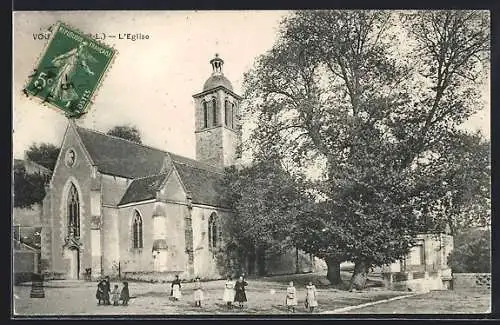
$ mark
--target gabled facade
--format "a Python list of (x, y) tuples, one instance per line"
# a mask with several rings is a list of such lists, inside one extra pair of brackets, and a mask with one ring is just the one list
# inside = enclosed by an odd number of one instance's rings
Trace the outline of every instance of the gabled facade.
[(97, 277), (104, 273), (110, 275), (127, 275), (132, 276), (149, 272), (179, 274), (187, 278), (193, 276), (216, 277), (220, 276), (211, 258), (208, 240), (209, 220), (214, 224), (216, 220), (230, 214), (228, 209), (223, 206), (217, 183), (223, 175), (222, 170), (187, 158), (79, 127), (70, 121), (65, 134), (61, 151), (44, 205), (45, 209), (43, 220), (44, 230), (42, 236), (42, 258), (50, 272), (77, 279), (90, 269), (92, 275)]

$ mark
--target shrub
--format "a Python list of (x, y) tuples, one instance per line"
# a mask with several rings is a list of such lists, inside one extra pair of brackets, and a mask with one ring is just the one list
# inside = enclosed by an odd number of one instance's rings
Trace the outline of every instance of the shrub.
[(473, 230), (469, 230), (456, 236), (455, 239), (455, 246), (448, 258), (448, 264), (454, 273), (489, 273), (491, 269), (491, 234), (490, 230), (480, 229), (475, 229)]

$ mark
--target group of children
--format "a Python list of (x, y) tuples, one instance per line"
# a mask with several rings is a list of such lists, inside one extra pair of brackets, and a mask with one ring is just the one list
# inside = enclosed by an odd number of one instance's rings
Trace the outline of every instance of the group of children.
[(245, 281), (243, 276), (240, 276), (238, 280), (235, 282), (232, 281), (231, 277), (228, 277), (225, 286), (223, 297), (224, 303), (225, 301), (229, 309), (233, 307), (233, 303), (237, 303), (239, 308), (243, 308), (244, 303), (247, 302), (246, 292), (245, 291), (245, 287), (249, 284)]
[(130, 298), (128, 286), (128, 282), (123, 282), (122, 288), (120, 290), (118, 285), (115, 285), (112, 291), (110, 282), (109, 277), (104, 277), (106, 278), (100, 280), (97, 287), (96, 298), (98, 301), (98, 305), (104, 304), (105, 305), (110, 305), (112, 301), (114, 306), (118, 306), (120, 301), (122, 301), (122, 305), (128, 305)]
[[(114, 306), (118, 306), (121, 300), (123, 305), (127, 305), (130, 299), (128, 286), (128, 282), (124, 282), (121, 291), (118, 285), (114, 285), (114, 289), (110, 290), (110, 286), (109, 276), (99, 281), (96, 296), (99, 305), (102, 303), (109, 306), (112, 302)], [(223, 296), (223, 300), (226, 304), (228, 308), (232, 308), (235, 302), (239, 308), (243, 308), (244, 304), (247, 300), (245, 288), (248, 284), (242, 275), (237, 281), (233, 281), (229, 276), (226, 281)], [(318, 305), (316, 288), (310, 281), (306, 287), (306, 293), (305, 306), (311, 313)], [(297, 305), (297, 292), (292, 280), (286, 290), (285, 304), (288, 311), (294, 312)], [(171, 290), (170, 295), (174, 301), (180, 300), (182, 296), (181, 287), (181, 283), (178, 274), (171, 284)], [(199, 276), (195, 280), (194, 299), (196, 307), (202, 307), (202, 302), (204, 298), (203, 291)]]
[[(241, 309), (247, 300), (245, 291), (245, 287), (249, 284), (244, 280), (243, 276), (239, 276), (241, 277), (234, 283), (229, 276), (227, 279), (223, 296), (223, 299), (226, 303), (229, 309), (233, 306), (233, 302), (236, 302)], [(198, 276), (195, 280), (194, 298), (196, 307), (202, 307), (202, 302), (204, 298), (203, 290), (201, 284), (200, 279)], [(177, 275), (175, 279), (171, 284), (171, 296), (174, 301), (178, 301), (182, 297), (181, 288), (181, 283)]]
[[(247, 300), (245, 288), (248, 284), (241, 275), (237, 281), (232, 281), (231, 277), (228, 277), (226, 281), (223, 296), (223, 300), (229, 309), (236, 303), (239, 308), (243, 308), (244, 304)], [(305, 306), (311, 313), (318, 305), (316, 286), (310, 281), (306, 286), (306, 291)], [(292, 280), (286, 290), (285, 304), (288, 311), (295, 312), (295, 308), (297, 305), (297, 292)], [(203, 291), (201, 285), (200, 279), (198, 276), (195, 280), (194, 299), (196, 307), (201, 307), (203, 299)], [(176, 278), (171, 285), (171, 295), (174, 301), (178, 301), (181, 297), (181, 283), (177, 275)]]
[[(311, 281), (306, 286), (306, 291), (305, 306), (310, 312), (314, 312), (314, 308), (318, 306), (317, 293), (315, 285), (314, 286)], [(291, 281), (288, 286), (286, 292), (285, 304), (288, 311), (295, 312), (295, 306), (297, 306), (297, 300), (296, 289), (294, 285), (293, 281)]]

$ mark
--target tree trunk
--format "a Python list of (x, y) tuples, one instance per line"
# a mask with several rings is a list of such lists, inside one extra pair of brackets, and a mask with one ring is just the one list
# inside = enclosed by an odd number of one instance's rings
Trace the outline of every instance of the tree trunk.
[(359, 290), (363, 290), (365, 287), (367, 278), (368, 270), (368, 264), (364, 261), (359, 261), (355, 263), (353, 275), (352, 276), (349, 290), (351, 291), (354, 289)]
[(260, 276), (265, 276), (266, 274), (266, 248), (262, 246), (258, 246), (257, 249), (256, 256), (257, 254), (256, 262), (257, 260), (257, 271), (256, 273)]
[(296, 261), (295, 265), (295, 269), (296, 267), (295, 273), (298, 274), (300, 273), (300, 269), (299, 256), (299, 252), (298, 248), (295, 248), (295, 263)]
[(331, 284), (332, 284), (336, 285), (341, 283), (342, 282), (340, 272), (340, 261), (337, 260), (333, 258), (332, 258), (327, 257), (326, 260), (327, 265), (328, 269), (327, 274), (327, 278)]

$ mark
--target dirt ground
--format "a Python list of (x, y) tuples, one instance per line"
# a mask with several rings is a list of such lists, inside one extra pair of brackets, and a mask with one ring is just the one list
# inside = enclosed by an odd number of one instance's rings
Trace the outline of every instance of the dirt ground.
[(363, 308), (351, 310), (346, 314), (470, 314), (491, 313), (491, 292), (485, 291), (469, 291), (461, 290), (459, 291), (451, 290), (449, 291), (435, 291), (425, 294), (379, 304)]
[[(222, 300), (225, 281), (217, 281), (203, 282), (204, 300), (202, 308), (195, 307), (193, 298), (194, 294), (194, 287), (192, 283), (183, 284), (183, 297), (180, 301), (174, 302), (169, 299), (170, 289), (170, 284), (159, 284), (135, 282), (129, 282), (130, 294), (132, 298), (129, 306), (98, 306), (95, 298), (96, 282), (72, 281), (46, 281), (44, 289), (46, 298), (30, 298), (31, 284), (28, 283), (14, 287), (14, 315), (163, 315), (196, 314), (287, 314), (285, 303), (285, 293), (288, 282), (294, 280), (298, 294), (298, 304), (296, 314), (308, 313), (304, 306), (305, 292), (304, 286), (310, 280), (317, 284), (319, 305), (314, 313), (385, 299), (406, 294), (398, 291), (389, 291), (377, 286), (376, 281), (372, 281), (367, 289), (361, 292), (350, 292), (321, 284), (324, 280), (324, 274), (301, 274), (285, 276), (254, 279), (248, 279), (247, 295), (248, 301), (243, 309), (235, 308), (229, 310)], [(345, 274), (346, 281), (350, 275)]]

